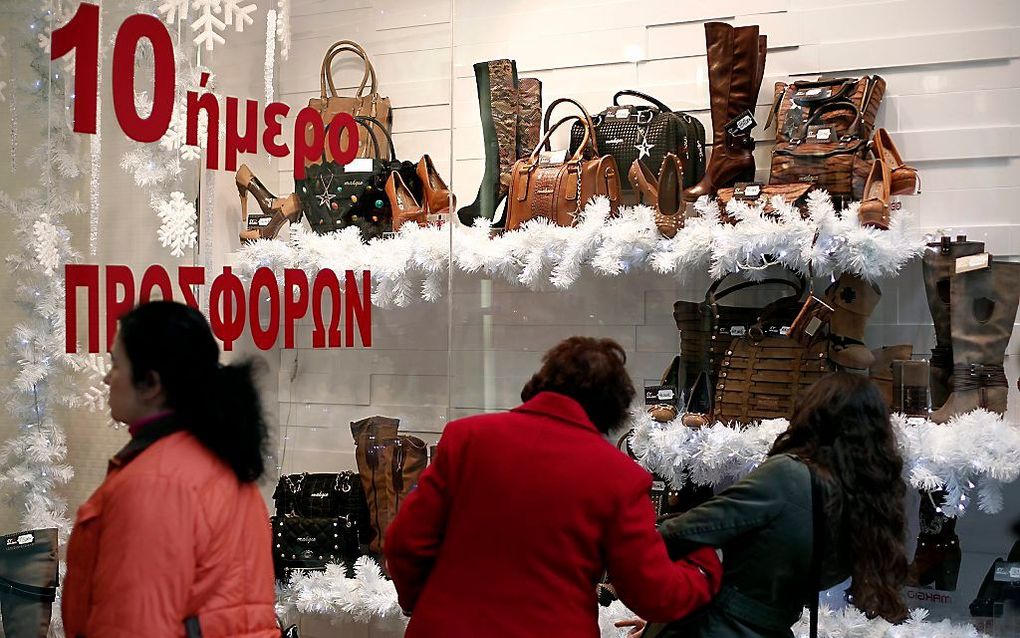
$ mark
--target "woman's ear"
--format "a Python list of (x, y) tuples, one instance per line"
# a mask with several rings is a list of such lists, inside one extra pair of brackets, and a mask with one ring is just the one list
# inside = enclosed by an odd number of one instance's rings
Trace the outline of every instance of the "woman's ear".
[(139, 385), (139, 390), (143, 399), (149, 401), (159, 398), (164, 394), (164, 390), (159, 373), (151, 369), (147, 374), (145, 379)]

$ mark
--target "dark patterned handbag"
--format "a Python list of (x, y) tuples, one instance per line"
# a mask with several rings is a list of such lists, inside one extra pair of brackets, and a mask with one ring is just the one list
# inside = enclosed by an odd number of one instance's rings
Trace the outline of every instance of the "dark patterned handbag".
[(389, 131), (376, 119), (366, 116), (356, 116), (355, 120), (367, 134), (373, 145), (379, 146), (377, 132), (381, 132), (388, 143), (389, 159), (358, 158), (345, 166), (326, 158), (325, 148), (321, 164), (307, 166), (305, 180), (295, 180), (295, 187), (312, 230), (319, 234), (325, 234), (352, 226), (358, 227), (365, 241), (392, 231), (392, 215), (390, 203), (385, 193), (385, 184), (392, 171), (398, 171), (413, 195), (420, 200), (422, 188), (414, 163), (397, 159)]
[(337, 473), (311, 473), (281, 475), (273, 495), (277, 516), (307, 518), (329, 518), (346, 517), (356, 528), (364, 543), (369, 542), (370, 532), (368, 506), (360, 477), (357, 472), (346, 471)]
[(295, 572), (324, 570), (327, 564), (344, 563), (348, 577), (354, 577), (353, 564), (362, 554), (357, 523), (349, 516), (327, 517), (307, 517), (278, 515), (271, 518), (273, 541), (273, 553), (274, 571), (277, 579), (286, 583)]
[[(685, 113), (675, 112), (659, 100), (646, 94), (632, 90), (621, 90), (614, 95), (613, 104), (593, 117), (597, 147), (600, 153), (612, 155), (620, 169), (626, 173), (636, 159), (641, 159), (657, 177), (666, 153), (673, 153), (679, 158), (684, 169), (684, 187), (694, 186), (704, 174), (705, 162), (705, 129), (699, 120)], [(570, 153), (575, 152), (581, 145), (584, 135), (583, 123), (577, 122), (571, 129)], [(647, 102), (651, 105), (621, 105), (618, 98), (632, 96)], [(632, 186), (623, 179), (622, 189), (628, 193)]]

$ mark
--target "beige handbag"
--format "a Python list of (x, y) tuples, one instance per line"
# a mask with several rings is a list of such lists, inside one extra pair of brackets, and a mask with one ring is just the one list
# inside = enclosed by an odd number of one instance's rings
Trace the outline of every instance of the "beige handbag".
[[(374, 118), (384, 125), (388, 133), (392, 128), (392, 113), (389, 97), (383, 97), (378, 93), (376, 72), (363, 47), (352, 40), (340, 40), (329, 47), (324, 57), (320, 72), (320, 96), (309, 100), (308, 106), (318, 111), (322, 117), (324, 125), (328, 125), (334, 116), (340, 113), (346, 113), (352, 116), (368, 116)], [(364, 73), (355, 95), (350, 97), (340, 96), (332, 76), (331, 66), (334, 59), (340, 54), (345, 52), (352, 53), (361, 58), (364, 64)], [(372, 143), (369, 136), (360, 136), (357, 158), (387, 159), (390, 155), (390, 145), (386, 135), (378, 135), (378, 150)], [(306, 166), (321, 163), (321, 156), (311, 160), (306, 160)], [(327, 144), (324, 155), (327, 161), (334, 160)], [(340, 148), (346, 148), (346, 130), (341, 135)], [(311, 132), (306, 130), (306, 141), (311, 142)]]

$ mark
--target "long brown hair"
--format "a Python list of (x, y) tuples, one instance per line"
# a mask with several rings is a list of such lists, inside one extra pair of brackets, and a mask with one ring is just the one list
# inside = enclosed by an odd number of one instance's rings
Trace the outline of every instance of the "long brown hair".
[(908, 612), (900, 591), (906, 579), (907, 563), (904, 544), (906, 525), (904, 508), (905, 484), (902, 479), (903, 465), (885, 401), (877, 387), (866, 377), (840, 371), (826, 376), (809, 388), (796, 407), (789, 428), (778, 437), (769, 455), (784, 453), (794, 454), (816, 469), (820, 480), (834, 482), (841, 497), (842, 521), (834, 521), (847, 531), (845, 548), (851, 562), (852, 583), (850, 591), (854, 605), (871, 617), (880, 616), (891, 622), (898, 622), (906, 618)]

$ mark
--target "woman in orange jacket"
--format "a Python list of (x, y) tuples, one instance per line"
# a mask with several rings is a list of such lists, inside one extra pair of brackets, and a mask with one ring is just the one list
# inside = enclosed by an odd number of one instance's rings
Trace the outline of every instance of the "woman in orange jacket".
[(174, 302), (153, 302), (139, 306), (122, 317), (112, 353), (112, 367), (104, 381), (110, 388), (109, 402), (113, 419), (128, 424), (132, 439), (110, 460), (107, 478), (78, 512), (68, 549), (62, 611), (66, 635), (75, 638), (176, 638), (180, 636), (280, 638), (274, 612), (274, 586), (268, 513), (256, 483), (263, 474), (267, 432), (250, 364), (220, 366), (218, 346), (204, 317), (194, 309)]

